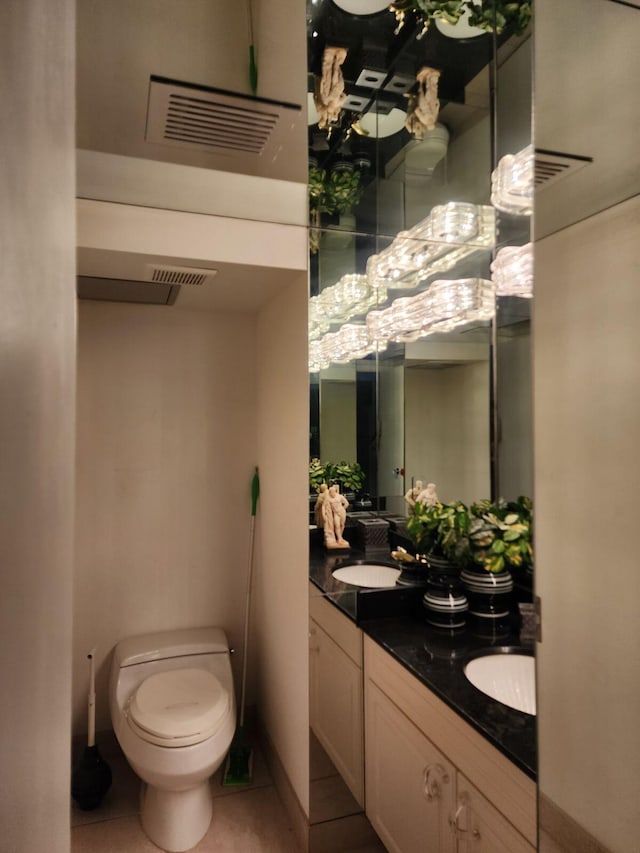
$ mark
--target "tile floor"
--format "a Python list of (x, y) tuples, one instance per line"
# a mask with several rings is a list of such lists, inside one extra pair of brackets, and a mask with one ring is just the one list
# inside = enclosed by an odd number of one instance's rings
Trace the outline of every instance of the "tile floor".
[[(193, 849), (193, 853), (290, 853), (300, 853), (297, 842), (260, 751), (256, 748), (254, 752), (253, 780), (250, 786), (226, 787), (221, 786), (222, 768), (212, 777), (213, 817), (211, 825), (203, 840)], [(129, 767), (112, 735), (101, 734), (97, 741), (102, 756), (112, 769), (113, 782), (100, 807), (91, 811), (82, 811), (72, 803), (71, 816), (71, 853), (158, 853), (158, 849), (145, 835), (140, 825), (138, 815), (139, 781)]]
[(352, 795), (327, 754), (310, 729), (310, 823), (310, 853), (325, 853), (336, 851), (343, 853), (386, 853), (386, 849), (382, 844), (365, 816), (362, 809)]

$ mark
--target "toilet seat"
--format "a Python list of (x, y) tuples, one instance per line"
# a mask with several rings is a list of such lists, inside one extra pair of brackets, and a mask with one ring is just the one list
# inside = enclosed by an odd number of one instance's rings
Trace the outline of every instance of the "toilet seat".
[(154, 674), (146, 678), (139, 686), (129, 701), (126, 714), (130, 726), (139, 737), (148, 742), (167, 747), (182, 747), (202, 742), (216, 733), (228, 715), (231, 703), (228, 692), (211, 672), (202, 669), (184, 668)]

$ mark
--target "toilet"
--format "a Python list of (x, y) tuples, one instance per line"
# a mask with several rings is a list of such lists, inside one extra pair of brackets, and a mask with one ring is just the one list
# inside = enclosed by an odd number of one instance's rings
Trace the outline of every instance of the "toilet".
[(222, 628), (208, 627), (161, 632), (124, 639), (116, 645), (110, 674), (109, 699), (111, 718), (117, 739), (131, 767), (142, 781), (141, 802), (141, 825), (152, 842), (167, 853), (178, 853), (194, 847), (207, 832), (212, 817), (212, 804), (208, 778), (221, 766), (232, 740), (236, 722), (235, 700), (228, 641)]

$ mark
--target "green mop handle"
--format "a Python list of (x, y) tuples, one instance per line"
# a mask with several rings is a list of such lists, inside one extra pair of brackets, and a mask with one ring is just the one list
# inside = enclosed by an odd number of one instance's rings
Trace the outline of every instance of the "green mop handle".
[(255, 519), (259, 494), (259, 476), (258, 467), (256, 466), (251, 485), (251, 512), (249, 566), (247, 585), (244, 631), (243, 652), (243, 661), (241, 695), (241, 705), (239, 725), (241, 730), (244, 723), (246, 680), (247, 670), (249, 624), (251, 600), (253, 565), (253, 561), (255, 532)]
[(260, 488), (259, 485), (259, 478), (258, 467), (256, 466), (254, 475), (252, 480), (251, 487), (251, 499), (252, 503), (251, 516), (255, 517), (257, 509), (257, 506)]

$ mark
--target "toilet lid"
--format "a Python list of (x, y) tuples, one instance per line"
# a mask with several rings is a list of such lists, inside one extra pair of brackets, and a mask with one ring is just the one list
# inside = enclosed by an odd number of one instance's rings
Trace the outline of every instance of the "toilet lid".
[(156, 743), (156, 738), (169, 741), (188, 739), (192, 742), (201, 741), (213, 735), (228, 713), (230, 706), (229, 695), (217, 678), (207, 670), (186, 668), (157, 673), (150, 676), (141, 683), (131, 700), (129, 707), (129, 716), (135, 725), (152, 736)]

